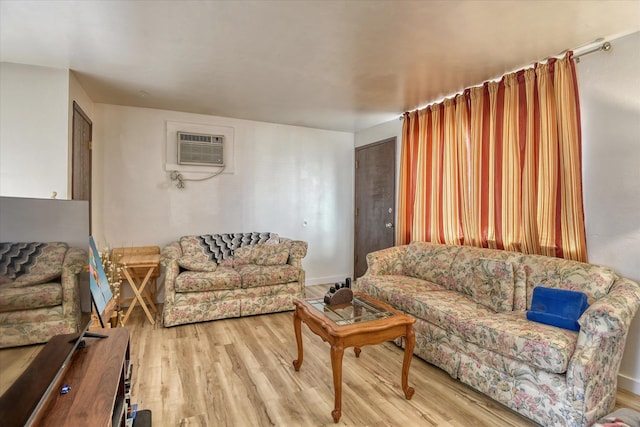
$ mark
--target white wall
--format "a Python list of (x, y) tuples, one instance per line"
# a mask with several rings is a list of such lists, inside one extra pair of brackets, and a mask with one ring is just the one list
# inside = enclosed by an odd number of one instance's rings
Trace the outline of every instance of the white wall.
[[(577, 67), (582, 119), (584, 204), (589, 262), (610, 266), (622, 275), (640, 283), (640, 71), (640, 32), (612, 41), (612, 50), (608, 53), (598, 53), (583, 57)], [(620, 386), (640, 395), (640, 314), (636, 314), (630, 330), (620, 372)]]
[(0, 62), (0, 195), (22, 197), (49, 198), (55, 190), (58, 198), (65, 199), (68, 193), (68, 152), (69, 130), (67, 124), (69, 87), (68, 70)]
[[(283, 236), (307, 241), (309, 245), (307, 257), (303, 261), (308, 284), (330, 283), (351, 275), (353, 255), (353, 174), (354, 144), (353, 134), (179, 112), (100, 104), (94, 104), (94, 160), (102, 165), (101, 189), (95, 191), (102, 197), (94, 199), (94, 210), (103, 212), (103, 219), (94, 218), (94, 233), (99, 245), (119, 246), (164, 245), (186, 234), (262, 231), (275, 232)], [(177, 189), (164, 169), (167, 121), (234, 128), (234, 148), (233, 173), (224, 173), (210, 180), (199, 182), (186, 182), (186, 189)], [(185, 177), (202, 177), (192, 173), (185, 173)]]

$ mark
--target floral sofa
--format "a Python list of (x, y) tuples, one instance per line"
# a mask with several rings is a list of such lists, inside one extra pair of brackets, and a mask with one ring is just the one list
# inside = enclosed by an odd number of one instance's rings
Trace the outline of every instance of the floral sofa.
[(80, 302), (78, 276), (88, 261), (87, 251), (76, 248), (69, 248), (66, 243), (44, 243), (40, 242), (20, 243), (0, 243), (0, 348), (42, 343), (56, 335), (78, 332), (80, 317)]
[[(590, 425), (611, 410), (615, 402), (618, 372), (631, 321), (640, 303), (640, 286), (604, 267), (556, 258), (465, 246), (440, 245), (422, 242), (407, 244), (367, 254), (368, 272), (357, 281), (356, 288), (415, 317), (416, 344), (414, 354), (441, 368), (454, 377), (540, 424), (551, 426), (579, 426)], [(537, 286), (581, 291), (587, 295), (590, 305), (578, 320), (580, 328), (577, 332), (527, 320), (526, 313), (531, 306), (533, 290)]]
[(307, 243), (280, 237), (274, 233), (230, 233), (228, 234), (198, 235), (185, 236), (163, 248), (160, 261), (165, 268), (165, 299), (163, 311), (163, 322), (165, 327), (218, 319), (284, 311), (293, 309), (293, 300), (305, 297), (305, 274), (301, 261), (306, 255)]

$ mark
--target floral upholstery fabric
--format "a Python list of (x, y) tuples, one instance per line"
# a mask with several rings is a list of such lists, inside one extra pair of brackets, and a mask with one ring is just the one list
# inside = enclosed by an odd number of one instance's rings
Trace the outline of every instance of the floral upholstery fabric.
[(62, 304), (62, 288), (59, 283), (49, 283), (47, 284), (40, 284), (32, 286), (10, 287), (6, 287), (0, 294), (0, 311), (21, 311), (35, 308), (56, 306)]
[(405, 256), (404, 265), (405, 274), (409, 276), (414, 277), (443, 285), (447, 285), (450, 281), (450, 270), (459, 248), (455, 246), (441, 245), (431, 244), (423, 242), (414, 242), (410, 244)]
[(252, 264), (264, 266), (281, 265), (286, 264), (289, 256), (291, 241), (283, 243), (275, 244), (259, 244), (241, 247), (234, 251), (234, 265)]
[(26, 286), (48, 282), (60, 276), (62, 271), (62, 266), (68, 247), (66, 243), (56, 242), (52, 243), (0, 243), (0, 273), (13, 280), (14, 286)]
[[(68, 248), (65, 243), (37, 244), (43, 249), (35, 258), (28, 269), (24, 269), (22, 273), (44, 276), (47, 270), (58, 270), (55, 282), (28, 285), (12, 282), (0, 286), (0, 348), (32, 344), (45, 342), (55, 335), (77, 332), (80, 315), (80, 300), (78, 284), (78, 275), (84, 268), (88, 261), (87, 251), (77, 248)], [(6, 261), (0, 259), (0, 264)]]
[(195, 256), (183, 256), (179, 258), (178, 257), (177, 262), (180, 267), (188, 270), (195, 271), (212, 272), (216, 270), (218, 266), (216, 262), (205, 259)]
[(204, 271), (186, 271), (177, 276), (175, 283), (175, 292), (194, 292), (235, 289), (241, 287), (241, 276), (234, 269), (227, 267), (219, 267), (214, 272)]
[(263, 265), (247, 264), (238, 267), (237, 270), (241, 277), (242, 283), (242, 288), (247, 288), (260, 287), (285, 283), (294, 282), (298, 280), (299, 274), (299, 270), (293, 266), (287, 265)]
[[(607, 268), (566, 260), (472, 247), (455, 247), (455, 258), (447, 269), (448, 259), (441, 245), (422, 243), (390, 248), (367, 255), (369, 270), (354, 284), (357, 289), (416, 317), (414, 328), (416, 339), (414, 354), (441, 368), (456, 378), (542, 425), (567, 426), (588, 426), (611, 410), (615, 402), (618, 372), (631, 322), (640, 304), (640, 285), (618, 276)], [(591, 305), (579, 319), (580, 331), (576, 332), (528, 321), (525, 312), (529, 305), (533, 286), (540, 285), (583, 291), (589, 296)], [(474, 269), (481, 257), (513, 266), (513, 309), (497, 312), (474, 301), (472, 297), (477, 285)], [(431, 263), (416, 252), (419, 247), (427, 248), (425, 252), (439, 258)], [(437, 272), (426, 272), (426, 265), (433, 265)], [(431, 274), (436, 282), (421, 280)], [(411, 268), (410, 262), (418, 262), (422, 266)], [(488, 277), (490, 268), (483, 272)]]
[[(305, 273), (302, 267), (302, 259), (306, 256), (307, 248), (306, 242), (279, 237), (276, 233), (239, 233), (225, 235), (186, 236), (164, 247), (161, 252), (161, 263), (165, 268), (165, 302), (163, 310), (163, 323), (165, 327), (197, 322), (290, 310), (294, 308), (293, 300), (305, 297)], [(227, 249), (219, 248), (221, 252), (227, 252), (213, 272), (197, 271), (197, 268), (187, 271), (177, 263), (184, 256), (195, 256), (200, 260), (212, 261), (206, 253), (211, 247), (203, 251), (201, 244), (204, 240), (208, 245), (215, 241), (225, 242)], [(276, 262), (280, 265), (257, 265), (255, 261), (271, 264)], [(219, 236), (215, 240), (212, 236)]]
[(530, 306), (534, 287), (539, 286), (579, 291), (586, 293), (590, 304), (606, 295), (616, 278), (616, 274), (610, 269), (590, 264), (538, 255), (531, 255), (523, 258), (527, 279), (527, 310)]
[(471, 297), (474, 301), (491, 309), (496, 312), (508, 312), (513, 310), (514, 290), (515, 286), (514, 281), (514, 269), (511, 263), (500, 260), (496, 260), (483, 258), (478, 258), (474, 264), (474, 272), (471, 291)]

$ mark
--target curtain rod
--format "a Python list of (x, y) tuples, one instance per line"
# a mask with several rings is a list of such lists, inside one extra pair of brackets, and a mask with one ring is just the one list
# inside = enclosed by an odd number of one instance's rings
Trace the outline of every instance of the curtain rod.
[(612, 47), (610, 42), (604, 42), (604, 43), (600, 45), (587, 50), (578, 54), (574, 54), (573, 57), (576, 61), (577, 62), (579, 62), (579, 58), (583, 56), (589, 55), (589, 54), (601, 51), (609, 52), (610, 51)]
[[(612, 48), (611, 42), (605, 41), (602, 37), (593, 41), (573, 49), (571, 49), (574, 53), (572, 57), (578, 64), (580, 61), (580, 57), (588, 55), (593, 53), (602, 51), (606, 52), (610, 52)], [(554, 56), (550, 56), (538, 62), (545, 62), (552, 58), (560, 59), (570, 50), (567, 49)], [(434, 101), (423, 107), (416, 108), (410, 111), (418, 110), (439, 102), (449, 97), (450, 97), (462, 92), (456, 92), (445, 97), (438, 101)], [(515, 72), (521, 69), (528, 68), (525, 66), (508, 72), (503, 74), (500, 78), (507, 74)], [(589, 48), (586, 47), (596, 43), (603, 43)], [(401, 122), (404, 118), (404, 113), (399, 116)], [(582, 52), (579, 50), (587, 48)]]

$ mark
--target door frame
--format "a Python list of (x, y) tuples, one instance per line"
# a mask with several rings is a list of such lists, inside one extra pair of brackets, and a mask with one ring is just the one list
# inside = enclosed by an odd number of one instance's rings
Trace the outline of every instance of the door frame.
[(397, 242), (396, 223), (398, 218), (397, 213), (397, 164), (398, 136), (392, 136), (387, 138), (367, 144), (361, 146), (355, 147), (354, 158), (354, 243), (353, 266), (353, 279), (356, 280), (356, 272), (358, 249), (357, 245), (358, 241), (358, 227), (356, 226), (358, 218), (357, 219), (358, 214), (357, 210), (358, 178), (357, 170), (358, 166), (358, 151), (391, 142), (394, 142), (393, 159), (393, 170), (392, 174), (393, 178), (393, 225), (393, 242), (392, 246), (395, 246)]
[(76, 144), (84, 142), (78, 140), (79, 135), (76, 135), (76, 112), (89, 126), (89, 143), (88, 151), (89, 149), (88, 161), (89, 173), (87, 178), (89, 182), (88, 192), (89, 218), (89, 232), (91, 235), (92, 225), (92, 155), (92, 144), (93, 126), (92, 121), (82, 109), (78, 103), (74, 99), (73, 103), (72, 126), (72, 145), (71, 178), (71, 199), (75, 199), (73, 193), (75, 180), (78, 179), (76, 166)]

